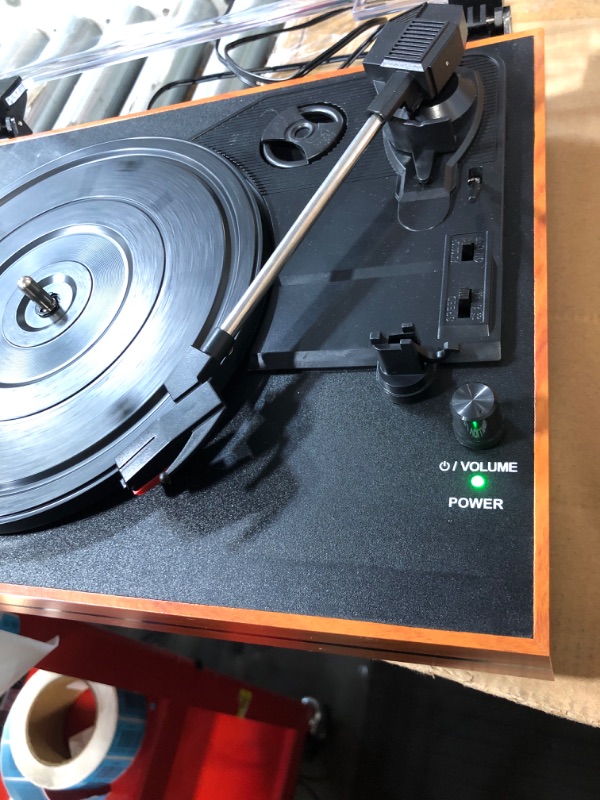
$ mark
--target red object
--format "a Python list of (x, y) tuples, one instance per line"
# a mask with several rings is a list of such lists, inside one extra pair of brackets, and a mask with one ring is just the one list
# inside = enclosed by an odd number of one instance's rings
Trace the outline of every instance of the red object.
[(65, 738), (67, 741), (72, 737), (93, 726), (95, 722), (97, 710), (96, 703), (93, 693), (89, 688), (78, 696), (66, 714), (64, 729)]
[[(44, 641), (59, 635), (60, 645), (39, 664), (39, 668), (107, 684), (144, 694), (148, 699), (148, 716), (146, 730), (140, 751), (129, 769), (112, 786), (109, 800), (288, 800), (293, 796), (311, 711), (299, 701), (197, 667), (191, 660), (150, 645), (81, 623), (26, 615), (21, 617), (21, 634)], [(75, 730), (86, 723), (93, 712), (83, 699), (69, 717), (68, 725)], [(0, 800), (9, 799), (0, 780)]]
[(137, 490), (132, 490), (132, 494), (137, 497), (143, 495), (147, 492), (161, 484), (160, 474), (149, 481)]

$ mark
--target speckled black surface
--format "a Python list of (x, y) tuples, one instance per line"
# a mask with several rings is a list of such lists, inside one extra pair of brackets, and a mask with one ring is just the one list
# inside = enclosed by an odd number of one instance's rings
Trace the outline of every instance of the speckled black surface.
[[(242, 406), (210, 446), (190, 464), (184, 483), (172, 497), (158, 489), (138, 499), (94, 510), (80, 519), (45, 531), (3, 537), (0, 541), (0, 581), (6, 583), (385, 622), (422, 627), (529, 637), (532, 631), (532, 392), (532, 215), (525, 196), (531, 189), (532, 132), (527, 122), (509, 119), (507, 189), (504, 354), (503, 363), (443, 370), (435, 397), (408, 407), (395, 407), (379, 392), (371, 370), (270, 376), (241, 375), (230, 388), (232, 406)], [(122, 136), (155, 134), (189, 135), (190, 115), (215, 112), (200, 108), (158, 115), (21, 143), (0, 151), (2, 174), (9, 179), (71, 148)], [(509, 428), (502, 444), (486, 455), (471, 454), (454, 441), (447, 407), (452, 387), (468, 379), (490, 382), (501, 399)], [(489, 495), (504, 498), (504, 512), (448, 510), (448, 495), (467, 494), (462, 473), (440, 473), (441, 460), (489, 460), (519, 462), (519, 473), (490, 476)], [(509, 98), (532, 98), (531, 45), (503, 44), (502, 54), (509, 66)], [(243, 101), (233, 100), (225, 108), (231, 114)]]

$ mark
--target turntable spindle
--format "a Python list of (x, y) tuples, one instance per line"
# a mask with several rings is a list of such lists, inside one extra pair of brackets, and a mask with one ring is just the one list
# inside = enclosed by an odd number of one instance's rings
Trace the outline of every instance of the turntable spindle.
[(33, 302), (37, 305), (40, 316), (48, 316), (55, 312), (59, 309), (59, 299), (57, 295), (46, 292), (42, 286), (30, 276), (23, 276), (18, 281), (18, 288)]

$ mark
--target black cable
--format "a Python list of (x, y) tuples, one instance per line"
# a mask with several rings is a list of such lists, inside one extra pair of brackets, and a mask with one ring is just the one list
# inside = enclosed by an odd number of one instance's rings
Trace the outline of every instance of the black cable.
[[(253, 86), (259, 85), (260, 81), (257, 81), (257, 74), (243, 68), (233, 60), (229, 54), (234, 49), (245, 44), (261, 40), (270, 36), (279, 34), (280, 30), (267, 30), (258, 33), (243, 37), (228, 43), (224, 48), (222, 53), (220, 48), (221, 40), (216, 41), (215, 51), (220, 62), (229, 69), (241, 80), (248, 85)], [(342, 13), (348, 9), (337, 9), (320, 15), (314, 18), (284, 29), (285, 33), (301, 30), (314, 26)], [(264, 79), (261, 83), (276, 83), (278, 79)]]
[[(185, 85), (190, 86), (214, 80), (227, 79), (233, 79), (237, 76), (230, 71), (223, 71), (223, 72), (206, 75), (196, 78), (181, 79), (167, 83), (158, 89), (151, 98), (146, 109), (151, 110), (154, 103), (162, 94), (174, 88)], [(282, 72), (299, 69), (305, 66), (307, 62), (302, 62), (268, 67), (257, 70), (257, 74), (263, 73)], [(328, 63), (336, 63), (344, 61), (344, 57), (339, 56), (331, 59)]]
[(338, 68), (339, 69), (343, 69), (348, 67), (357, 59), (364, 56), (370, 44), (372, 43), (384, 26), (382, 22), (367, 38), (362, 44), (342, 62)]
[(179, 79), (168, 83), (160, 87), (155, 92), (150, 99), (147, 106), (147, 110), (151, 110), (157, 99), (164, 93), (174, 88), (187, 85), (188, 86), (197, 85), (201, 83), (224, 78), (235, 77), (229, 72), (222, 72), (196, 78)]
[[(156, 101), (163, 93), (179, 86), (191, 86), (210, 81), (237, 77), (249, 86), (256, 86), (264, 84), (271, 84), (306, 76), (317, 67), (325, 64), (340, 63), (340, 69), (349, 66), (364, 54), (387, 20), (382, 18), (376, 18), (367, 21), (349, 33), (336, 43), (308, 62), (296, 63), (262, 68), (254, 71), (246, 70), (234, 61), (228, 53), (236, 47), (274, 35), (274, 31), (265, 31), (238, 39), (227, 44), (222, 54), (219, 49), (220, 40), (216, 42), (216, 54), (221, 62), (228, 67), (226, 71), (196, 78), (182, 79), (168, 83), (158, 89), (150, 99), (147, 109), (151, 109)], [(320, 23), (348, 9), (337, 9), (285, 29), (285, 33), (304, 29)], [(378, 27), (349, 56), (336, 56), (337, 52), (374, 25)], [(422, 9), (425, 3), (397, 15), (394, 19), (404, 16), (414, 15)], [(263, 75), (267, 73), (288, 72), (295, 70), (284, 78), (268, 78)], [(229, 13), (235, 0), (230, 0), (225, 13)]]
[[(195, 85), (212, 80), (237, 77), (248, 85), (255, 86), (265, 83), (278, 82), (275, 80), (266, 78), (261, 81), (260, 77), (261, 73), (295, 70), (305, 67), (307, 62), (273, 67), (261, 69), (257, 69), (254, 73), (244, 70), (228, 56), (228, 50), (246, 43), (253, 42), (274, 34), (273, 30), (260, 33), (241, 38), (229, 44), (225, 56), (219, 52), (220, 39), (216, 42), (215, 51), (219, 59), (227, 68), (226, 72), (216, 73), (198, 78), (183, 79), (166, 84), (158, 89), (151, 98), (146, 109), (150, 110), (161, 94), (175, 87), (185, 85)], [(289, 28), (285, 28), (286, 32), (303, 29), (319, 23), (341, 13), (348, 9), (339, 9), (322, 14), (311, 20), (305, 21)], [(235, 0), (231, 0), (225, 13), (229, 13)], [(231, 60), (231, 66), (227, 61)], [(292, 79), (293, 75), (286, 79)]]
[[(386, 22), (387, 18), (374, 18), (364, 22), (329, 48), (307, 63), (305, 67), (284, 80), (292, 79), (305, 76), (318, 66), (330, 62), (330, 56), (336, 53), (364, 32), (377, 25), (377, 28), (365, 41), (362, 45), (349, 56), (347, 62), (342, 66), (350, 66), (372, 42)], [(221, 53), (219, 40), (216, 44), (216, 52), (219, 60), (233, 72), (241, 80), (249, 86), (255, 86), (267, 83), (276, 83), (283, 79), (276, 79), (260, 78), (258, 71), (254, 72), (245, 69), (235, 62), (230, 55), (231, 51), (243, 44), (258, 41), (268, 36), (273, 35), (273, 31), (267, 31), (240, 38), (227, 44)], [(285, 29), (285, 32), (304, 29), (320, 23), (338, 14), (343, 13), (346, 9), (338, 9), (321, 15), (315, 18)], [(417, 6), (406, 10), (393, 18), (416, 16), (426, 4), (422, 3)]]
[[(222, 53), (219, 49), (220, 41), (217, 45), (216, 51), (220, 61), (231, 69), (237, 76), (241, 80), (248, 85), (255, 86), (266, 83), (274, 84), (283, 80), (276, 78), (261, 78), (257, 73), (243, 68), (233, 60), (229, 52), (245, 43), (259, 40), (271, 34), (267, 31), (250, 36), (241, 38), (226, 45)], [(385, 20), (378, 18), (366, 21), (308, 62), (300, 69), (286, 79), (293, 79), (305, 76), (317, 67), (330, 61), (331, 57), (360, 35), (374, 26), (381, 26)], [(302, 29), (321, 22), (343, 11), (344, 9), (322, 15), (314, 19), (289, 28), (285, 32)]]
[(380, 27), (384, 21), (378, 18), (367, 21), (349, 33), (314, 59), (308, 63), (305, 67), (297, 72), (293, 77), (303, 77), (317, 67), (328, 62), (330, 58), (360, 35), (374, 26)]

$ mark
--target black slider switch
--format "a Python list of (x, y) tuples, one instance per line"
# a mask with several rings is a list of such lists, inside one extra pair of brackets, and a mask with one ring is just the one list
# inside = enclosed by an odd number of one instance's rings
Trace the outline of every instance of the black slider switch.
[(500, 440), (504, 432), (504, 425), (500, 409), (494, 393), (490, 387), (485, 384), (473, 382), (461, 385), (454, 393), (450, 403), (453, 420), (453, 431), (460, 444), (471, 449), (486, 449), (495, 446)]
[(460, 288), (458, 295), (458, 303), (457, 314), (458, 318), (470, 318), (471, 314), (471, 307), (473, 296), (472, 290), (469, 288)]

